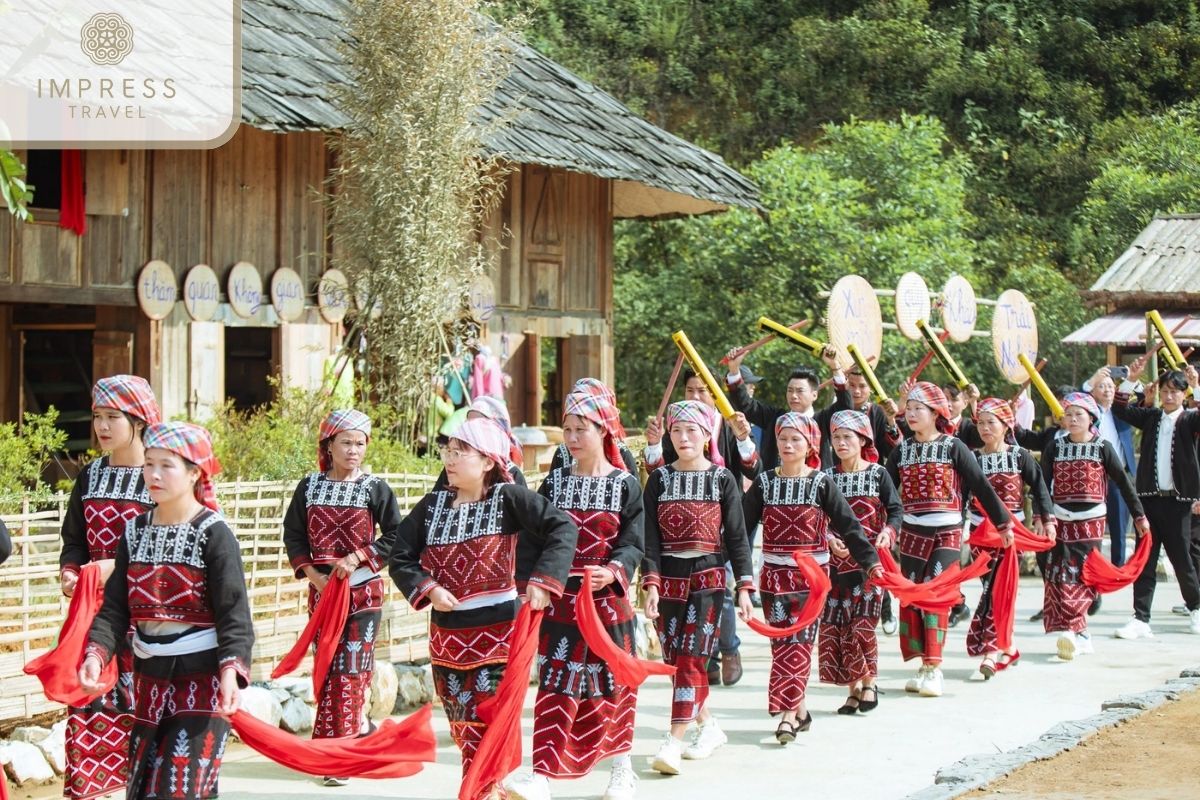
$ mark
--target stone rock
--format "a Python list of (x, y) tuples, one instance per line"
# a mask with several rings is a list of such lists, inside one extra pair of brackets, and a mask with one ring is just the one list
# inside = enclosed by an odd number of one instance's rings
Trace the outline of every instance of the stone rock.
[(273, 684), (268, 687), (272, 695), (282, 704), (288, 701), (292, 695), (288, 688), (275, 684)]
[(431, 701), (432, 697), (432, 675), (427, 667), (419, 665), (395, 664), (394, 668), (398, 681), (398, 689), (395, 705), (392, 713), (407, 713)]
[(33, 744), (37, 744), (51, 735), (51, 730), (47, 728), (35, 726), (21, 726), (14, 729), (9, 737), (10, 741), (23, 742)]
[(1176, 692), (1160, 689), (1156, 689), (1140, 693), (1123, 695), (1102, 703), (1101, 710), (1110, 710), (1122, 708), (1130, 708), (1144, 711), (1155, 708), (1169, 701), (1177, 700), (1179, 696)]
[(35, 744), (58, 776), (64, 775), (66, 763), (65, 736), (67, 722), (63, 720), (55, 724), (49, 731), (49, 735)]
[(397, 701), (398, 685), (398, 676), (394, 669), (381, 668), (373, 671), (370, 686), (368, 709), (368, 716), (373, 720), (380, 720), (392, 714)]
[(0, 762), (4, 762), (7, 774), (14, 784), (21, 786), (28, 783), (41, 784), (53, 781), (56, 774), (37, 746), (26, 742), (10, 741), (0, 745)]
[(291, 733), (299, 733), (313, 729), (315, 718), (315, 710), (298, 697), (290, 697), (282, 706), (283, 713), (281, 722), (283, 729)]
[(1200, 678), (1200, 666), (1184, 669), (1181, 673), (1180, 678)]
[(279, 686), (286, 689), (292, 697), (298, 698), (311, 705), (316, 703), (311, 677), (283, 677), (277, 682)]
[(275, 727), (279, 727), (283, 714), (282, 705), (272, 692), (264, 687), (256, 686), (251, 686), (241, 691), (241, 708), (257, 719)]

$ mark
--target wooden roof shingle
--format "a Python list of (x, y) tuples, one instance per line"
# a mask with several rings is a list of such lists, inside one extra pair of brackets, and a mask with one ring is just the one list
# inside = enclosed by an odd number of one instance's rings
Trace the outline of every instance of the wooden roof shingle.
[[(710, 212), (734, 206), (761, 209), (758, 187), (715, 155), (640, 118), (619, 101), (527, 45), (514, 42), (513, 66), (489, 103), (479, 111), (482, 121), (511, 116), (512, 123), (491, 134), (484, 143), (487, 153), (515, 162), (562, 168), (614, 180), (614, 215), (628, 217), (651, 217)], [(347, 36), (343, 25), (347, 0), (242, 0), (242, 120), (253, 127), (275, 131), (336, 130), (348, 122), (335, 103), (334, 87), (350, 81), (338, 44)]]

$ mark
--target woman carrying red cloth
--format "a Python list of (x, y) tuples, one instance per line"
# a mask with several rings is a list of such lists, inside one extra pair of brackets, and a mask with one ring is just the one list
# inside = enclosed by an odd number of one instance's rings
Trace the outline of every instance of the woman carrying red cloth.
[[(678, 667), (673, 679), (671, 728), (651, 764), (658, 773), (679, 775), (682, 758), (699, 759), (706, 758), (728, 740), (707, 705), (709, 689), (707, 665), (718, 643), (726, 582), (725, 562), (731, 561), (738, 590), (737, 604), (744, 618), (752, 613), (750, 594), (753, 584), (751, 553), (740, 501), (741, 493), (730, 470), (709, 461), (715, 442), (716, 411), (702, 402), (686, 400), (669, 405), (665, 423), (677, 456), (676, 462), (658, 468), (650, 475), (644, 493), (646, 554), (642, 566), (646, 617), (656, 623), (665, 662)], [(685, 746), (683, 737), (694, 720), (699, 722), (691, 743)]]
[[(1033, 532), (1053, 540), (1057, 533), (1051, 502), (1040, 467), (1029, 451), (1016, 444), (1014, 434), (1017, 422), (1009, 402), (989, 396), (977, 403), (975, 427), (983, 444), (974, 454), (984, 475), (1014, 519), (1024, 523), (1024, 487), (1028, 487), (1032, 496), (1033, 514)], [(985, 679), (990, 679), (995, 673), (1016, 663), (1020, 655), (1014, 644), (1004, 650), (998, 645), (996, 622), (993, 615), (993, 592), (998, 571), (1005, 559), (1018, 558), (1018, 553), (1010, 546), (1000, 550), (971, 545), (972, 557), (979, 558), (984, 552), (991, 556), (989, 570), (982, 578), (982, 592), (966, 637), (967, 655), (983, 657), (978, 669)], [(979, 526), (984, 519), (972, 505), (970, 512), (972, 528)]]
[(564, 400), (563, 437), (572, 457), (569, 465), (549, 471), (538, 492), (571, 518), (579, 530), (578, 544), (564, 593), (552, 601), (540, 626), (538, 694), (534, 710), (533, 773), (510, 782), (509, 795), (526, 800), (550, 798), (549, 778), (574, 778), (589, 773), (602, 758), (614, 757), (605, 800), (629, 800), (636, 792), (636, 778), (628, 752), (632, 749), (637, 687), (618, 685), (606, 663), (586, 646), (576, 618), (576, 604), (582, 581), (590, 579), (594, 605), (609, 637), (627, 653), (635, 654), (635, 614), (629, 599), (631, 582), (644, 553), (644, 526), (641, 485), (635, 476), (624, 470), (617, 446), (620, 413), (605, 395), (572, 391)]
[(1067, 433), (1063, 437), (1049, 431), (1050, 441), (1043, 446), (1042, 467), (1048, 483), (1057, 525), (1057, 542), (1048, 553), (1043, 574), (1045, 586), (1043, 609), (1043, 624), (1047, 634), (1057, 634), (1056, 647), (1060, 660), (1072, 660), (1076, 653), (1087, 654), (1095, 651), (1087, 627), (1087, 610), (1097, 595), (1082, 579), (1084, 563), (1089, 553), (1100, 548), (1106, 525), (1106, 496), (1109, 479), (1116, 485), (1134, 518), (1135, 528), (1142, 534), (1149, 533), (1149, 524), (1134, 486), (1113, 448), (1096, 430), (1101, 414), (1098, 404), (1090, 394), (1075, 392), (1064, 397), (1063, 424)]
[[(821, 620), (819, 643), (819, 672), (821, 682), (848, 687), (849, 695), (837, 713), (844, 715), (869, 712), (878, 706), (878, 642), (875, 630), (883, 608), (884, 594), (881, 588), (869, 584), (861, 568), (841, 539), (830, 538), (832, 585)], [(832, 449), (839, 462), (827, 471), (855, 514), (867, 538), (878, 549), (891, 549), (902, 523), (902, 508), (898, 493), (885, 468), (878, 463), (879, 455), (875, 447), (873, 426), (867, 415), (859, 411), (848, 410), (835, 413), (830, 422)]]
[[(489, 419), (466, 420), (442, 451), (449, 487), (428, 493), (402, 522), (389, 559), (390, 576), (416, 610), (431, 606), (429, 647), (435, 687), (449, 720), (452, 737), (462, 753), (465, 776), (488, 726), (478, 714), (480, 702), (494, 696), (508, 660), (510, 635), (519, 604), (518, 590), (534, 610), (546, 609), (552, 597), (562, 596), (576, 549), (578, 531), (569, 517), (540, 495), (511, 483), (505, 470), (510, 442), (502, 429)], [(500, 786), (483, 787), (493, 795), (500, 796)]]
[[(596, 378), (586, 377), (576, 381), (569, 394), (585, 394), (597, 396), (608, 405), (617, 410), (616, 392)], [(615, 464), (622, 467), (631, 474), (637, 476), (638, 472), (636, 458), (625, 442), (626, 433), (620, 421), (620, 413), (618, 409), (613, 433), (620, 458)], [(549, 469), (550, 473), (561, 467), (570, 467), (574, 458), (567, 444), (564, 442), (556, 448)]]
[[(924, 380), (914, 385), (906, 400), (905, 419), (912, 433), (891, 452), (887, 464), (888, 473), (898, 488), (904, 511), (899, 541), (900, 567), (905, 577), (919, 583), (928, 582), (959, 560), (962, 541), (963, 509), (967, 491), (975, 495), (1007, 545), (1012, 540), (1011, 518), (968, 447), (950, 433), (950, 406), (941, 388)], [(923, 663), (916, 676), (907, 682), (904, 690), (933, 698), (943, 693), (944, 678), (940, 666), (948, 623), (947, 611), (904, 606), (900, 615), (901, 653), (905, 661), (919, 656)]]
[[(92, 415), (97, 444), (107, 454), (88, 463), (77, 478), (68, 503), (61, 533), (60, 578), (64, 596), (73, 596), (82, 566), (98, 562), (105, 578), (113, 572), (118, 544), (129, 521), (153, 506), (143, 478), (144, 449), (142, 434), (146, 427), (160, 422), (161, 416), (152, 388), (142, 377), (119, 375), (99, 379), (93, 389)], [(65, 797), (83, 800), (117, 792), (125, 786), (129, 770), (127, 761), (129, 732), (133, 724), (132, 674), (134, 661), (125, 636), (117, 641), (116, 655), (121, 676), (113, 688), (86, 706), (68, 709), (66, 736)]]
[[(781, 465), (756, 477), (743, 499), (746, 527), (762, 526), (763, 567), (759, 581), (765, 620), (774, 627), (787, 628), (796, 623), (813, 587), (808, 584), (793, 555), (799, 550), (827, 569), (833, 547), (852, 560), (857, 567), (877, 575), (882, 573), (877, 553), (833, 479), (820, 469), (821, 438), (819, 425), (812, 417), (789, 411), (776, 419), (775, 433)], [(768, 712), (782, 717), (774, 736), (782, 745), (795, 740), (797, 733), (809, 730), (813, 721), (804, 703), (818, 623), (814, 622), (796, 634), (771, 640), (772, 661), (768, 686)]]
[[(496, 423), (504, 432), (508, 441), (505, 469), (511, 482), (523, 487), (528, 485), (521, 467), (523, 460), (523, 448), (516, 438), (512, 430), (510, 415), (505, 402), (500, 398), (485, 395), (475, 398), (470, 404), (465, 416), (465, 420), (488, 419)], [(443, 469), (434, 484), (434, 490), (441, 490), (447, 487), (447, 470)]]
[(206, 430), (190, 423), (170, 422), (150, 426), (145, 433), (145, 480), (155, 508), (131, 520), (118, 544), (113, 573), (105, 588), (104, 602), (92, 625), (78, 678), (83, 689), (99, 689), (103, 667), (115, 654), (133, 622), (135, 720), (130, 737), (127, 798), (177, 798), (195, 800), (218, 797), (218, 778), (230, 725), (227, 717), (238, 709), (240, 690), (247, 685), (254, 635), (239, 544), (217, 509), (210, 479), (221, 470)]
[[(372, 431), (370, 419), (359, 410), (345, 409), (332, 411), (320, 425), (318, 436), (318, 470), (303, 478), (297, 486), (284, 519), (283, 539), (295, 576), (308, 580), (308, 606), (312, 615), (331, 573), (348, 579), (351, 588), (348, 617), (323, 686), (318, 687), (313, 738), (347, 738), (370, 731), (370, 721), (366, 718), (365, 700), (374, 667), (375, 640), (380, 625), (385, 588), (378, 571), (383, 567), (401, 520), (395, 495), (384, 480), (360, 471)], [(327, 786), (345, 785), (347, 779), (330, 775), (323, 780)]]

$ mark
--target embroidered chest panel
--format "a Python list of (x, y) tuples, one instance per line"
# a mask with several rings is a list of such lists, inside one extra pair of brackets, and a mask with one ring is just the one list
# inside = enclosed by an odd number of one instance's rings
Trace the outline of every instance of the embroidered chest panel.
[(85, 536), (91, 560), (114, 559), (120, 537), (124, 534), (127, 522), (150, 508), (153, 504), (145, 486), (142, 467), (117, 467), (109, 465), (107, 459), (94, 461), (85, 469), (82, 505), (85, 527)]
[(375, 521), (370, 510), (371, 493), (379, 478), (367, 474), (354, 481), (332, 481), (321, 473), (311, 473), (305, 494), (307, 526), (310, 549), (316, 563), (330, 563), (372, 543), (375, 531)]
[(572, 566), (577, 569), (592, 565), (607, 565), (620, 532), (620, 513), (624, 506), (625, 496), (624, 487), (629, 475), (621, 470), (608, 476), (572, 476), (566, 468), (553, 470), (546, 478), (551, 503), (569, 515), (579, 530), (578, 544)]
[(877, 465), (872, 465), (862, 471), (847, 473), (831, 468), (825, 472), (834, 482), (844, 496), (868, 537), (872, 538), (882, 530), (885, 522), (885, 514), (880, 495), (881, 476), (886, 473), (884, 468)]
[(676, 471), (666, 466), (657, 470), (663, 481), (663, 491), (659, 499), (657, 515), (663, 549), (669, 552), (696, 549), (715, 552), (721, 548), (722, 511), (720, 500), (720, 470), (692, 471)]
[(168, 620), (211, 625), (213, 617), (207, 594), (207, 566), (203, 557), (212, 527), (222, 518), (211, 512), (197, 524), (190, 522), (173, 525), (151, 525), (145, 516), (129, 523), (126, 533), (129, 554), (128, 577), (128, 595), (131, 618), (135, 620)]
[(952, 460), (951, 455), (955, 440), (945, 436), (933, 442), (917, 442), (908, 438), (899, 445), (900, 454), (898, 463), (900, 476), (899, 491), (907, 512), (916, 514), (960, 510), (962, 505), (960, 480)]
[(1107, 492), (1107, 476), (1102, 459), (1103, 442), (1099, 440), (1079, 443), (1070, 441), (1064, 437), (1057, 439), (1052, 479), (1052, 496), (1055, 502), (1080, 502), (1097, 503), (1104, 500)]
[(827, 527), (827, 518), (819, 505), (821, 488), (827, 477), (824, 473), (817, 472), (805, 477), (784, 477), (771, 473), (764, 473), (757, 478), (764, 500), (762, 520), (764, 552), (786, 553), (799, 549), (809, 552), (823, 552), (826, 548), (824, 535)]
[(1011, 447), (1005, 451), (993, 453), (976, 453), (983, 474), (1008, 510), (1020, 510), (1023, 504), (1023, 479), (1021, 473), (1020, 450)]
[(444, 490), (435, 493), (426, 515), (426, 545), (420, 557), (420, 564), (433, 578), (461, 600), (480, 593), (506, 590), (514, 586), (515, 558), (517, 536), (505, 531), (502, 493), (495, 489), (485, 500), (456, 507), (452, 506), (454, 494)]

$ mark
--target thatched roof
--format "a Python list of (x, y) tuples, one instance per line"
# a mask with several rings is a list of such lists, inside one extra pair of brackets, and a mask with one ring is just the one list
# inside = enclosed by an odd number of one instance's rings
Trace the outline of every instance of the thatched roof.
[(1117, 308), (1200, 308), (1200, 214), (1158, 215), (1139, 234), (1124, 253), (1101, 275), (1085, 294), (1091, 302), (1111, 304)]
[[(760, 209), (756, 185), (712, 153), (671, 134), (637, 116), (616, 99), (526, 45), (514, 44), (516, 55), (513, 68), (499, 88), (493, 101), (480, 111), (484, 119), (510, 115), (514, 121), (484, 144), (490, 153), (515, 162), (557, 167), (613, 180), (615, 217), (664, 217), (720, 211), (732, 205)], [(349, 80), (336, 43), (345, 36), (343, 22), (346, 0), (242, 0), (243, 74), (242, 117), (245, 123), (261, 129), (277, 131), (335, 130), (347, 122), (334, 104), (332, 88)]]

